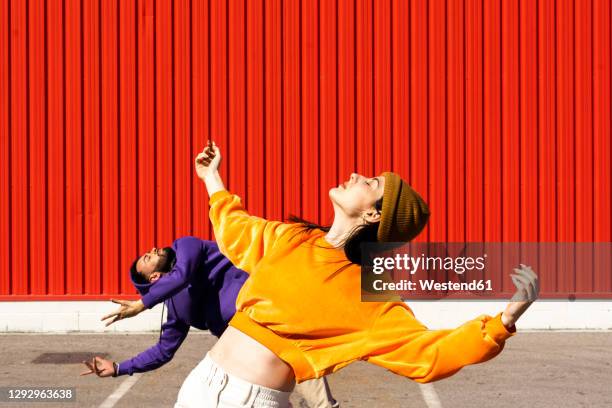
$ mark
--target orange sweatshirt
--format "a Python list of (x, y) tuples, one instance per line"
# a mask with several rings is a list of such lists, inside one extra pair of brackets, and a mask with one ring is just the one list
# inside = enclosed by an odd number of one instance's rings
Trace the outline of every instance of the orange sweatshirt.
[(488, 361), (503, 350), (505, 340), (515, 334), (515, 329), (508, 331), (501, 321), (501, 312), (493, 318), (483, 314), (453, 330), (429, 330), (415, 318), (410, 308), (404, 302), (361, 302), (360, 266), (349, 262), (342, 250), (332, 247), (324, 238), (325, 232), (317, 229), (312, 232), (298, 233), (298, 224), (270, 221), (247, 214), (239, 197), (226, 191), (219, 191), (210, 197), (210, 216), (220, 250), (235, 265), (251, 275), (239, 293), (236, 305), (237, 311), (230, 324), (267, 347), (292, 367), (298, 382), (332, 373), (357, 360), (365, 360), (421, 383), (433, 381), (448, 377), (467, 365)]

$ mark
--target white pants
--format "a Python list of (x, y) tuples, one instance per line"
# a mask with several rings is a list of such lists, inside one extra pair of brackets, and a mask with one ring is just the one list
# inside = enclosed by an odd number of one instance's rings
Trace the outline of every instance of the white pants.
[(254, 384), (227, 373), (206, 354), (205, 358), (194, 368), (185, 380), (179, 392), (174, 408), (284, 408), (289, 407), (289, 392), (280, 391)]

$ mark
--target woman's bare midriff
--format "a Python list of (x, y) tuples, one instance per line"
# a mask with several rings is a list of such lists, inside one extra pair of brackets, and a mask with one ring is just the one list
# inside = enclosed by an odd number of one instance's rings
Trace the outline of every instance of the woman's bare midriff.
[(291, 367), (263, 345), (249, 336), (233, 327), (229, 326), (217, 342), (209, 352), (210, 357), (228, 373), (255, 384), (282, 391), (292, 391), (295, 385), (295, 377)]

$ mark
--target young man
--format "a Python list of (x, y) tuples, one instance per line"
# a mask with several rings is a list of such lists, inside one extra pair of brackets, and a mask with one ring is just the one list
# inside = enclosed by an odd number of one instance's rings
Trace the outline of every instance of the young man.
[[(208, 330), (217, 337), (221, 336), (235, 312), (236, 296), (249, 275), (237, 268), (224, 256), (220, 253), (216, 242), (203, 240), (193, 237), (178, 238), (171, 246), (161, 249), (155, 248), (136, 259), (130, 269), (131, 280), (142, 297), (142, 302), (147, 309), (163, 301), (168, 310), (166, 323), (162, 325), (158, 343), (134, 357), (118, 363), (95, 356), (92, 361), (84, 362), (89, 369), (81, 375), (96, 373), (100, 377), (118, 376), (154, 370), (170, 361), (186, 337), (191, 326), (204, 330)], [(337, 407), (325, 379), (306, 381), (297, 389), (311, 407)], [(132, 301), (112, 301), (123, 306), (118, 311), (105, 316), (103, 320), (111, 318), (107, 325), (122, 318), (120, 311)], [(170, 298), (164, 299), (161, 293), (171, 293)]]

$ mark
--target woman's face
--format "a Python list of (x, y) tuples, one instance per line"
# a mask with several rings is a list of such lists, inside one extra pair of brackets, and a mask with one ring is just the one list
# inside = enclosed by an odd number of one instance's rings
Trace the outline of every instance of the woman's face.
[(350, 217), (360, 218), (365, 217), (371, 222), (375, 222), (380, 219), (369, 219), (373, 216), (376, 217), (375, 203), (383, 197), (385, 180), (383, 176), (368, 178), (352, 172), (349, 179), (338, 186), (330, 189), (329, 194), (331, 201)]

